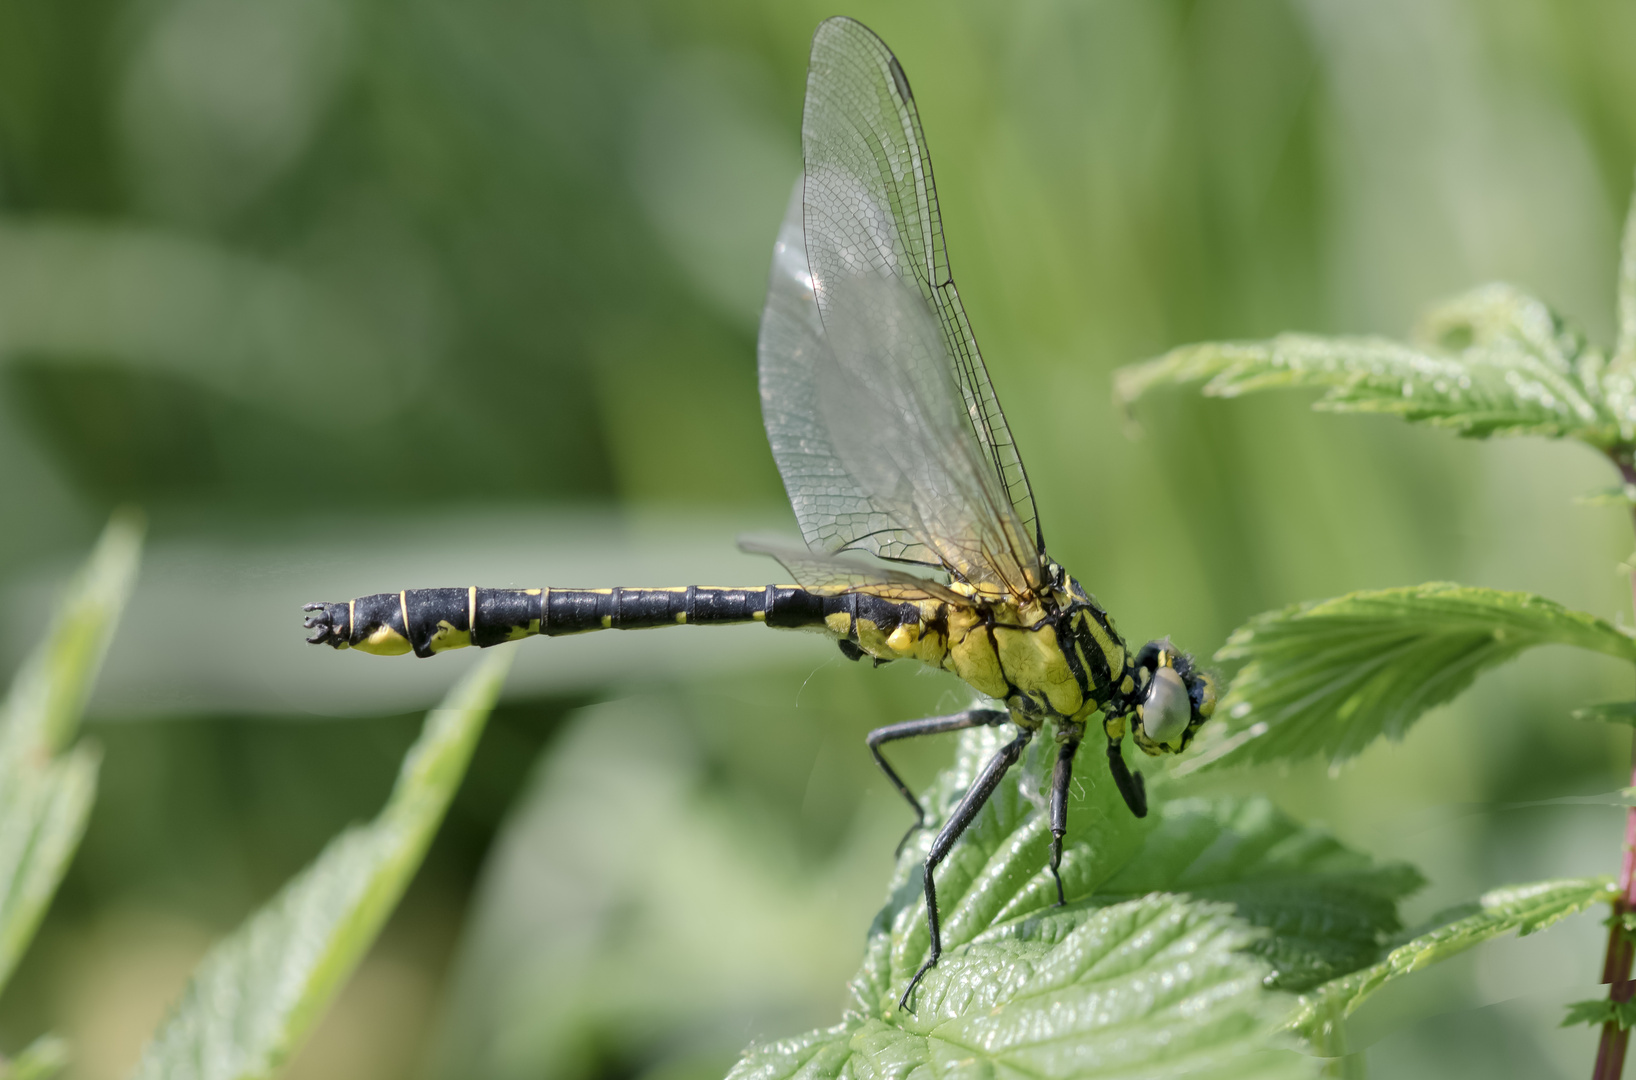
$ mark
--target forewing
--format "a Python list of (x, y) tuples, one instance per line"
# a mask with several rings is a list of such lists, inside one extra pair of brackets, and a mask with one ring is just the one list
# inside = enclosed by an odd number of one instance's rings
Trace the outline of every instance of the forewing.
[(818, 306), (826, 317), (831, 306), (827, 288), (834, 279), (864, 273), (884, 273), (897, 277), (932, 307), (963, 407), (961, 413), (1038, 556), (1044, 547), (1026, 471), (1008, 427), (950, 273), (930, 159), (914, 99), (901, 66), (883, 42), (862, 25), (848, 18), (831, 18), (820, 25), (813, 40), (803, 123), (806, 248)]
[(830, 280), (830, 312), (821, 319), (807, 270), (800, 199), (793, 199), (777, 242), (758, 348), (764, 420), (772, 449), (808, 547), (821, 554), (857, 548), (885, 558), (940, 567), (972, 583), (994, 583), (1017, 593), (1038, 585), (1037, 561), (1026, 533), (967, 425), (944, 345), (929, 305), (900, 279), (888, 274), (842, 275)]

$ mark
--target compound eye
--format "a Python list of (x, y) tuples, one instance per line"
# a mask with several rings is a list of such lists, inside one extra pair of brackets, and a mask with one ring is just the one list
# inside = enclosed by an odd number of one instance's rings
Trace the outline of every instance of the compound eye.
[(1169, 749), (1178, 748), (1191, 718), (1192, 703), (1184, 680), (1172, 667), (1156, 668), (1142, 711), (1143, 729), (1148, 739)]
[(1217, 704), (1217, 695), (1215, 681), (1208, 673), (1201, 673), (1199, 679), (1201, 686), (1200, 700), (1198, 704), (1198, 713), (1202, 719), (1208, 719), (1212, 716)]

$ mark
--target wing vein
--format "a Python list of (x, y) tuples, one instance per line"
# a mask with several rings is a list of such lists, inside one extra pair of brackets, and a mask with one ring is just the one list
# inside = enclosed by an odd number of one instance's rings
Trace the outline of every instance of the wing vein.
[(950, 273), (931, 161), (907, 76), (885, 45), (858, 23), (839, 17), (822, 23), (814, 38), (803, 123), (804, 172), (778, 237), (758, 348), (764, 415), (772, 447), (808, 548), (824, 554), (856, 548), (888, 559), (939, 567), (958, 579), (1023, 592), (1040, 584), (1043, 543), (1028, 479)]

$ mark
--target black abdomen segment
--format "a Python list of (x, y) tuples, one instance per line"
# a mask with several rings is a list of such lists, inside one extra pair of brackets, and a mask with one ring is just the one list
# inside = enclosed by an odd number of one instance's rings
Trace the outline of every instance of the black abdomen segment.
[(422, 657), (469, 645), (487, 646), (538, 634), (554, 636), (606, 629), (638, 629), (672, 625), (764, 622), (772, 626), (795, 628), (822, 625), (829, 610), (842, 610), (850, 597), (822, 596), (791, 586), (724, 588), (690, 586), (674, 588), (548, 589), (523, 590), (472, 588), (425, 589), (367, 596), (348, 602), (307, 605), (306, 627), (315, 631), (308, 642), (387, 655), (411, 652)]

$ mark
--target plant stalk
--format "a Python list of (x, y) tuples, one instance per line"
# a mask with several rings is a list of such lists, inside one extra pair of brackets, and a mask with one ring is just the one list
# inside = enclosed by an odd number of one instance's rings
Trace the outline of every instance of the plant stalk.
[[(1631, 807), (1627, 813), (1622, 863), (1618, 882), (1619, 894), (1613, 903), (1601, 982), (1610, 985), (1609, 1000), (1616, 1005), (1629, 1002), (1636, 993), (1636, 985), (1631, 978), (1633, 962), (1636, 958), (1636, 945), (1624, 926), (1626, 915), (1636, 911), (1636, 807)], [(1612, 1020), (1603, 1024), (1592, 1080), (1620, 1080), (1623, 1074), (1630, 1032)], [(1636, 484), (1636, 463), (1627, 449), (1610, 456), (1619, 470), (1628, 493)], [(1636, 733), (1633, 733), (1630, 786), (1636, 787)], [(1636, 571), (1631, 578), (1633, 608), (1636, 612)], [(1633, 527), (1636, 527), (1636, 506), (1632, 506)]]

